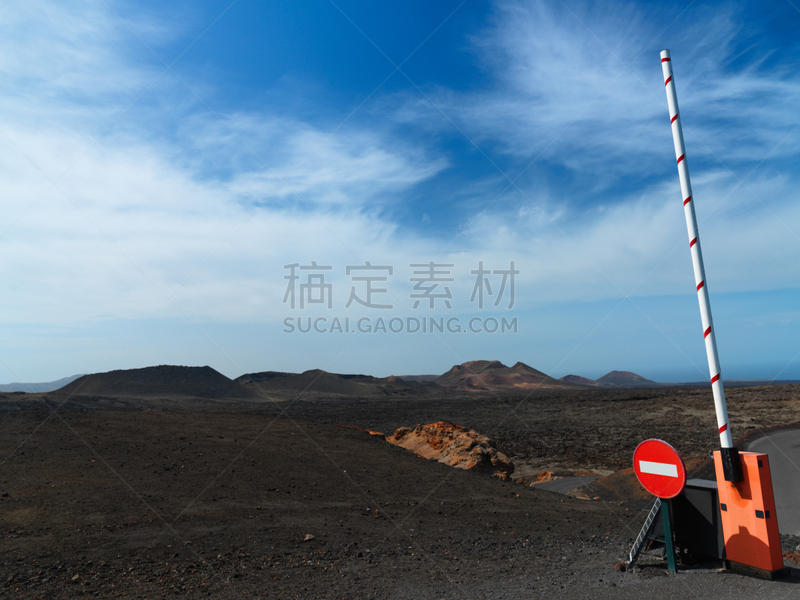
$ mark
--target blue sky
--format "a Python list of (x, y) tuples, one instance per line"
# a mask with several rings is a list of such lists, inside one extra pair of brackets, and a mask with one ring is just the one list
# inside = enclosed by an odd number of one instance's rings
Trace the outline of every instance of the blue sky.
[[(797, 2), (720, 3), (452, 2), (180, 2), (9, 2), (0, 5), (0, 203), (0, 276), (5, 284), (0, 299), (0, 381), (45, 381), (79, 373), (162, 364), (210, 365), (228, 376), (263, 370), (360, 372), (378, 375), (444, 372), (453, 364), (476, 359), (522, 361), (557, 377), (571, 373), (596, 378), (615, 368), (661, 381), (701, 381), (708, 374), (659, 57), (671, 49), (724, 378), (800, 379), (800, 129), (800, 75)], [(290, 264), (313, 264), (332, 267), (315, 273), (330, 285), (331, 305), (285, 303)], [(502, 274), (487, 275), (494, 294), (481, 308), (471, 300), (480, 261), (491, 271), (517, 269), (513, 307), (508, 288), (497, 306)], [(442, 297), (415, 307), (414, 264), (439, 263), (453, 281), (419, 284)], [(456, 319), (460, 332), (407, 333), (408, 319)], [(391, 310), (347, 303), (353, 289), (364, 300), (367, 273), (378, 292), (371, 304), (391, 304)], [(516, 322), (517, 332), (467, 332), (470, 318), (490, 329), (504, 318)], [(326, 332), (286, 331), (298, 318)], [(378, 318), (404, 326), (399, 334), (379, 329)], [(346, 270), (368, 262), (389, 270)], [(334, 320), (353, 323), (347, 331), (330, 330)], [(354, 329), (358, 318), (373, 326), (367, 334)]]

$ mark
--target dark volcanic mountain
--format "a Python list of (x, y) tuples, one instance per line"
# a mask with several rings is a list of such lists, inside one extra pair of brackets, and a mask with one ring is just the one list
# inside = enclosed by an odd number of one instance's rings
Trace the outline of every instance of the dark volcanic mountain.
[(195, 367), (163, 365), (159, 366), (84, 375), (54, 393), (76, 396), (131, 397), (147, 398), (152, 397), (190, 397), (212, 399), (239, 398), (257, 398), (256, 394), (240, 384), (231, 380), (210, 367)]
[(658, 386), (659, 384), (634, 373), (626, 371), (612, 371), (597, 380), (597, 384), (602, 384), (606, 386), (623, 387), (647, 387)]
[(595, 380), (571, 374), (560, 378), (560, 380), (570, 383), (579, 385), (586, 386), (598, 387), (598, 384)]
[(298, 374), (269, 371), (243, 375), (233, 380), (258, 395), (286, 397), (309, 393), (332, 396), (369, 397), (427, 393), (439, 390), (439, 386), (431, 382), (406, 381), (397, 377), (378, 378), (366, 375), (337, 374), (315, 369)]
[(397, 377), (405, 381), (418, 382), (432, 382), (439, 378), (441, 375), (431, 374), (424, 374), (422, 375), (402, 375)]
[(517, 362), (513, 367), (508, 367), (498, 361), (479, 360), (466, 362), (460, 365), (455, 365), (446, 373), (439, 377), (435, 382), (441, 386), (468, 391), (502, 391), (536, 389), (575, 388), (574, 384), (552, 378), (545, 374), (521, 362)]

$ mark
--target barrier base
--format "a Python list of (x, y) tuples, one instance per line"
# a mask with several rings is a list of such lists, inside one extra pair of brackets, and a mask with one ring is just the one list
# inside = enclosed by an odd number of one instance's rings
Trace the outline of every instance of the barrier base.
[(743, 479), (738, 482), (726, 481), (721, 452), (715, 450), (714, 455), (721, 523), (724, 536), (725, 557), (731, 564), (749, 567), (757, 572), (768, 573), (778, 572), (784, 568), (781, 549), (768, 455), (760, 453), (740, 452)]
[(772, 571), (767, 570), (736, 562), (735, 561), (725, 560), (724, 563), (726, 569), (739, 574), (756, 578), (768, 580), (773, 580), (782, 578), (788, 576), (790, 573), (789, 569), (785, 567)]

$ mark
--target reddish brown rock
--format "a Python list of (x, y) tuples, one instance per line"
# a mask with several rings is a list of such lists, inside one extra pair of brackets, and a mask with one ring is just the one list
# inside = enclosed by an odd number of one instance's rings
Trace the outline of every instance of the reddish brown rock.
[(379, 438), (383, 440), (386, 439), (385, 435), (381, 432), (376, 431), (355, 426), (351, 425), (340, 425), (340, 426), (357, 430)]
[(411, 451), (420, 457), (444, 463), (457, 468), (466, 469), (495, 476), (504, 480), (509, 478), (515, 469), (511, 460), (496, 449), (495, 443), (489, 438), (459, 425), (443, 422), (424, 425), (418, 425), (413, 429), (406, 427), (399, 428), (386, 441)]
[(550, 471), (543, 471), (538, 475), (537, 479), (530, 484), (532, 486), (556, 480), (563, 477)]

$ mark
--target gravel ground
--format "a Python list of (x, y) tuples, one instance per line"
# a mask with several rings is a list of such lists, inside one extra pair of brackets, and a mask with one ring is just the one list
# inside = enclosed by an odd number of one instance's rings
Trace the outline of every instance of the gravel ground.
[[(493, 598), (793, 598), (800, 592), (800, 571), (793, 562), (788, 577), (771, 583), (722, 571), (714, 564), (696, 565), (673, 576), (659, 557), (645, 556), (633, 573), (614, 570), (625, 555), (645, 516), (634, 503), (581, 500), (425, 461), (365, 433), (335, 425), (333, 421), (390, 431), (391, 426), (448, 419), (476, 428), (493, 420), (500, 450), (509, 441), (515, 456), (578, 468), (612, 467), (626, 463), (618, 456), (634, 438), (619, 411), (634, 420), (660, 406), (663, 412), (690, 421), (681, 436), (699, 448), (705, 436), (695, 424), (691, 394), (676, 402), (659, 390), (599, 399), (597, 408), (584, 397), (561, 401), (559, 410), (544, 398), (480, 401), (472, 397), (446, 401), (439, 407), (421, 400), (396, 403), (321, 401), (293, 404), (290, 419), (264, 414), (279, 407), (259, 406), (261, 414), (226, 405), (227, 412), (186, 411), (89, 410), (67, 406), (54, 413), (14, 399), (3, 413), (0, 426), (0, 598), (69, 598), (78, 596), (128, 598)], [(599, 432), (591, 450), (581, 454), (569, 433), (580, 426), (579, 417), (595, 419), (598, 409), (610, 415), (605, 423), (587, 423)], [(797, 405), (792, 395), (761, 399), (791, 415)], [(800, 540), (784, 536), (784, 550), (795, 550)], [(539, 437), (545, 440), (523, 451), (526, 441)], [(132, 408), (130, 403), (113, 401), (118, 409)]]

